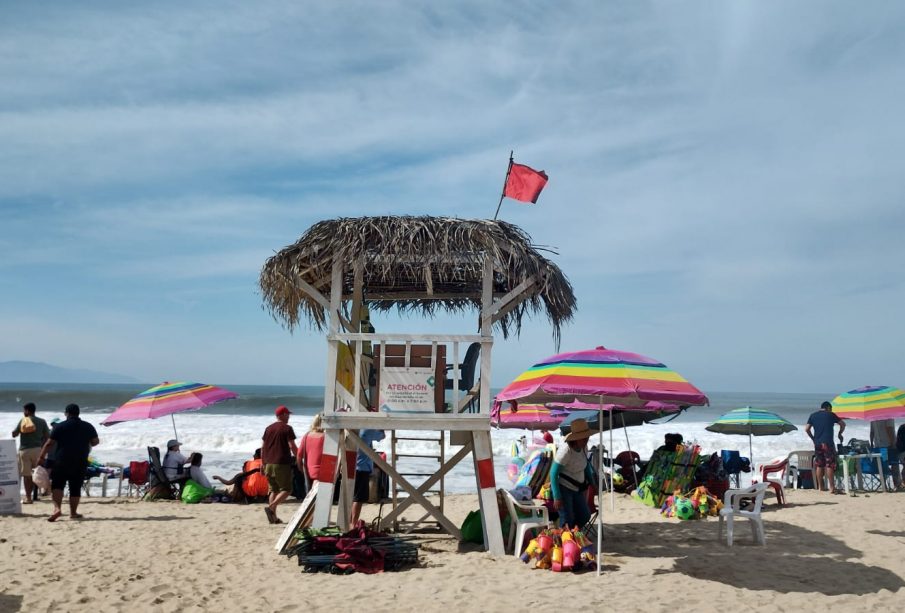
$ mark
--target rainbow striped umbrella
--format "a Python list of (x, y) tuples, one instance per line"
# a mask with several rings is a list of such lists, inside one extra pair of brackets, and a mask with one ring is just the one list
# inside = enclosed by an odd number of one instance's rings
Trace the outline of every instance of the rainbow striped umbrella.
[(169, 414), (173, 420), (174, 434), (176, 433), (175, 422), (172, 414), (200, 409), (222, 401), (237, 398), (237, 393), (211, 385), (189, 382), (166, 382), (141, 393), (121, 406), (101, 422), (102, 425), (109, 426), (121, 422), (145, 419), (155, 419)]
[(905, 391), (894, 387), (884, 386), (865, 386), (839, 395), (832, 401), (833, 412), (842, 418), (860, 419), (870, 421), (905, 417)]
[(709, 404), (707, 397), (698, 389), (678, 374), (656, 360), (637, 354), (598, 347), (591, 350), (558, 354), (538, 363), (520, 375), (496, 396), (497, 401), (517, 400), (529, 404), (547, 404), (552, 402), (573, 401), (592, 403), (616, 404), (621, 406), (642, 408), (647, 401), (661, 401), (679, 405), (700, 405)]
[(563, 418), (569, 414), (568, 409), (532, 404), (508, 403), (503, 405), (496, 403), (491, 412), (491, 424), (500, 428), (506, 428), (536, 430), (556, 430)]
[(744, 407), (731, 410), (719, 418), (712, 424), (706, 427), (707, 431), (724, 434), (749, 435), (749, 459), (754, 467), (752, 436), (778, 435), (796, 430), (796, 426), (784, 418), (769, 411), (748, 407)]

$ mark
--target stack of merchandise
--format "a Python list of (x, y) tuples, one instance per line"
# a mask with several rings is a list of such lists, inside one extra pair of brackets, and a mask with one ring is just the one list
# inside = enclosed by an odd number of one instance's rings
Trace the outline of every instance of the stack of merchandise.
[(595, 568), (595, 547), (592, 540), (587, 537), (582, 531), (576, 528), (571, 529), (567, 527), (563, 529), (548, 529), (543, 531), (535, 538), (531, 540), (521, 556), (522, 561), (526, 563), (534, 562), (533, 568), (544, 569), (549, 569), (555, 572), (570, 571), (579, 571)]
[(661, 508), (661, 514), (666, 517), (673, 517), (683, 520), (697, 519), (709, 516), (717, 516), (724, 503), (709, 492), (706, 487), (700, 486), (683, 495), (679, 489), (665, 500)]
[(360, 521), (351, 531), (343, 533), (337, 528), (329, 528), (321, 530), (306, 528), (300, 530), (294, 536), (295, 543), (285, 551), (288, 557), (297, 556), (299, 564), (305, 573), (328, 572), (334, 574), (350, 574), (356, 572), (371, 574), (387, 571), (393, 571), (418, 564), (418, 545), (410, 540), (389, 536), (383, 533), (373, 531)]
[(632, 497), (646, 505), (655, 508), (660, 508), (667, 497), (671, 495), (677, 490), (686, 491), (693, 479), (696, 471), (702, 460), (700, 453), (700, 447), (696, 445), (685, 446), (679, 445), (675, 452), (661, 451), (655, 452), (647, 466), (645, 474), (637, 489), (632, 492)]

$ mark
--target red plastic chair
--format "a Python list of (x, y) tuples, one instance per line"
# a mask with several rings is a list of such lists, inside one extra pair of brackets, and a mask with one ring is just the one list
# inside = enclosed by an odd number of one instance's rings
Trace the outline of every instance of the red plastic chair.
[(780, 461), (770, 464), (760, 465), (760, 481), (768, 484), (774, 490), (778, 505), (783, 507), (785, 503), (784, 492), (782, 482), (778, 479), (770, 479), (770, 475), (775, 474), (783, 474), (787, 471), (789, 463), (788, 457)]
[(127, 495), (131, 496), (132, 488), (136, 487), (136, 491), (140, 496), (147, 489), (149, 477), (149, 461), (131, 461), (129, 465), (129, 473)]

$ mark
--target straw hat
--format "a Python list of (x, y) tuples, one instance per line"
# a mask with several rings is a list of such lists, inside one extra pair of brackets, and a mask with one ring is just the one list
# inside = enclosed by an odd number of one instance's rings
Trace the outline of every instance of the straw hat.
[(565, 443), (575, 440), (580, 440), (589, 438), (590, 436), (599, 432), (598, 430), (589, 428), (587, 420), (579, 418), (570, 423), (570, 432), (564, 438)]

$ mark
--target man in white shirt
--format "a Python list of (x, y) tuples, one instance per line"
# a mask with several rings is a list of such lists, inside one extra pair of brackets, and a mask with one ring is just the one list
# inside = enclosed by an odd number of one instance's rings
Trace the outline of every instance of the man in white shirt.
[(170, 439), (167, 443), (167, 451), (163, 460), (162, 465), (164, 473), (169, 480), (179, 480), (187, 477), (184, 467), (189, 461), (180, 451), (181, 443), (175, 439)]

